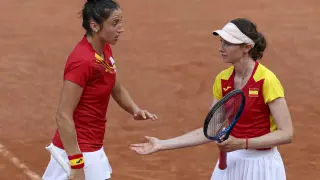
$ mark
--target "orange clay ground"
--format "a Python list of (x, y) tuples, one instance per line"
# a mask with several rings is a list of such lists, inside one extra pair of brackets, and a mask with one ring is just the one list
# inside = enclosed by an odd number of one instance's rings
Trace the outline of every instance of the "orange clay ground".
[[(214, 143), (192, 148), (163, 152), (147, 156), (138, 155), (128, 149), (129, 144), (144, 141), (143, 135), (155, 136), (162, 139), (177, 136), (202, 126), (204, 117), (211, 103), (212, 93), (212, 85), (215, 75), (228, 66), (220, 60), (218, 49), (219, 39), (210, 35), (213, 29), (221, 28), (228, 20), (237, 17), (247, 17), (257, 24), (260, 31), (265, 34), (269, 44), (262, 63), (274, 71), (284, 86), (295, 129), (294, 143), (279, 148), (285, 164), (288, 180), (319, 179), (320, 172), (319, 113), (320, 88), (319, 53), (320, 46), (319, 1), (313, 0), (302, 1), (298, 0), (269, 1), (265, 0), (220, 1), (180, 0), (119, 0), (124, 14), (125, 33), (121, 36), (120, 41), (113, 49), (117, 64), (119, 77), (134, 99), (139, 105), (158, 115), (160, 119), (156, 122), (136, 122), (112, 100), (110, 104), (105, 142), (105, 149), (113, 169), (113, 180), (209, 180), (219, 154)], [(28, 1), (18, 0), (0, 1), (1, 22), (0, 37), (0, 78), (0, 143), (39, 176), (43, 174), (49, 160), (49, 155), (44, 148), (50, 141), (56, 128), (54, 117), (58, 102), (64, 65), (68, 54), (84, 34), (78, 14), (82, 7), (83, 0)], [(22, 170), (13, 165), (8, 158), (0, 154), (0, 180), (29, 179)]]

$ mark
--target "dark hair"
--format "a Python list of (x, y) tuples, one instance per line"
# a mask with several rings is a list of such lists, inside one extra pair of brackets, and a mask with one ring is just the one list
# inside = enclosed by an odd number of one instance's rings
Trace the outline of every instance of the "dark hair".
[(90, 20), (94, 20), (97, 23), (101, 25), (102, 25), (104, 21), (108, 19), (114, 10), (116, 10), (120, 8), (119, 4), (113, 0), (87, 0), (87, 2), (85, 3), (83, 8), (81, 12), (82, 20), (83, 18), (82, 27), (87, 31), (85, 32), (89, 35), (92, 35), (92, 30), (90, 26)]
[(243, 33), (247, 36), (254, 41), (255, 45), (249, 52), (249, 54), (252, 58), (253, 60), (257, 60), (262, 58), (263, 57), (263, 53), (266, 47), (267, 47), (267, 43), (265, 38), (264, 35), (257, 31), (257, 26), (249, 20), (245, 18), (239, 18), (231, 20), (231, 23), (235, 24), (240, 30)]

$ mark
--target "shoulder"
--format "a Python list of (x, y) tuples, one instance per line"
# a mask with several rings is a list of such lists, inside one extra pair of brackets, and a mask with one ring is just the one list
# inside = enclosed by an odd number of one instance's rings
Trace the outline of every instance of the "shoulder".
[(226, 84), (222, 82), (224, 81), (228, 81), (232, 75), (234, 70), (234, 66), (232, 66), (222, 71), (216, 76), (213, 87), (213, 95), (215, 99), (219, 100), (223, 97), (222, 88), (223, 84)]
[(75, 52), (76, 53), (71, 53), (68, 58), (65, 67), (66, 69), (75, 68), (82, 66), (89, 67), (93, 66), (95, 62), (94, 56), (84, 56), (80, 54)]
[(228, 67), (227, 69), (225, 69), (219, 73), (218, 74), (216, 77), (216, 80), (226, 80), (230, 79), (231, 75), (232, 75), (234, 70), (234, 66), (232, 66)]
[(273, 72), (268, 68), (262, 64), (260, 63), (259, 63), (256, 71), (255, 72), (254, 76), (253, 77), (256, 82), (263, 80), (266, 82), (268, 82), (279, 81), (277, 77), (274, 72)]
[(284, 97), (284, 89), (282, 85), (275, 74), (269, 69), (261, 64), (259, 64), (259, 65), (254, 76), (254, 79), (257, 81), (263, 81), (262, 90), (265, 104), (269, 103), (276, 99), (280, 97)]
[(87, 46), (87, 45), (80, 42), (79, 42), (71, 52), (69, 55), (66, 63), (66, 67), (81, 65), (84, 65), (89, 66), (94, 64), (95, 62), (95, 54), (91, 49), (91, 48)]

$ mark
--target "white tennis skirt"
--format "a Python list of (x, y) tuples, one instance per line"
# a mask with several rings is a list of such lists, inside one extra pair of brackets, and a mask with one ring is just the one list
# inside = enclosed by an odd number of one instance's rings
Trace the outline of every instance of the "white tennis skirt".
[(214, 170), (212, 175), (211, 180), (286, 180), (286, 175), (284, 165), (281, 156), (276, 147), (269, 150), (260, 151), (256, 150), (239, 150), (232, 152), (227, 153), (227, 168), (224, 170), (220, 170), (218, 166), (219, 160)]
[[(85, 161), (85, 168), (84, 166), (85, 178), (87, 180), (103, 180), (110, 179), (111, 177), (112, 169), (109, 163), (109, 161), (105, 153), (103, 148), (100, 149), (100, 150), (92, 152), (85, 152), (83, 153)], [(42, 178), (44, 180), (67, 180), (67, 174), (64, 170), (58, 163), (51, 155), (50, 161), (48, 165)], [(68, 157), (65, 151), (55, 146), (54, 145), (55, 150), (61, 155), (66, 162), (68, 162)]]

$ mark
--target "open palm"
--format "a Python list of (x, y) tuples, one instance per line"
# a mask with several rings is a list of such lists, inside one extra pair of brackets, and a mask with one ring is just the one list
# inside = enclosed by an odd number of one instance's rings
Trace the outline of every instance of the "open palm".
[(149, 141), (145, 143), (132, 144), (130, 145), (130, 149), (134, 151), (139, 154), (150, 154), (156, 152), (160, 150), (160, 140), (154, 137), (150, 137), (146, 136), (144, 137)]

